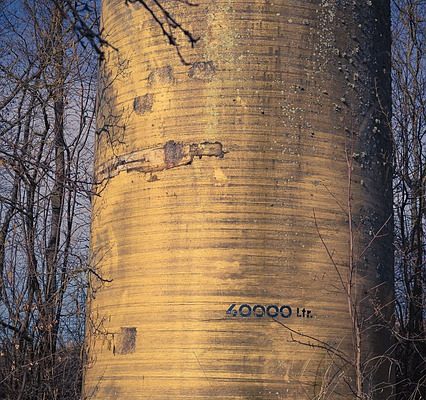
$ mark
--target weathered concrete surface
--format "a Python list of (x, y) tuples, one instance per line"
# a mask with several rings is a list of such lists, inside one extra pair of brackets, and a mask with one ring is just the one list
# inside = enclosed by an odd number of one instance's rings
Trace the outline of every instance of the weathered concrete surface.
[[(366, 363), (388, 346), (384, 332), (370, 328), (377, 320), (372, 310), (389, 301), (392, 257), (388, 223), (391, 212), (389, 161), (390, 148), (384, 113), (389, 111), (389, 6), (387, 1), (289, 0), (200, 0), (194, 8), (172, 1), (164, 4), (185, 27), (201, 38), (194, 50), (183, 44), (181, 52), (190, 65), (184, 66), (142, 6), (124, 4), (124, 0), (104, 0), (104, 24), (110, 43), (120, 49), (119, 55), (112, 50), (107, 51), (101, 91), (96, 162), (99, 196), (95, 197), (92, 236), (92, 264), (109, 281), (98, 290), (91, 304), (91, 318), (87, 328), (99, 328), (88, 336), (90, 354), (85, 380), (85, 394), (97, 399), (326, 399), (352, 399), (355, 386), (353, 325), (346, 295), (351, 260), (349, 243), (353, 242), (353, 297), (361, 301), (358, 321), (362, 326), (362, 366), (371, 367), (377, 363)], [(367, 374), (372, 382), (363, 381), (366, 392), (388, 377)], [(292, 307), (282, 309), (285, 317), (279, 316), (279, 305)], [(376, 398), (387, 398), (385, 392), (377, 391)]]

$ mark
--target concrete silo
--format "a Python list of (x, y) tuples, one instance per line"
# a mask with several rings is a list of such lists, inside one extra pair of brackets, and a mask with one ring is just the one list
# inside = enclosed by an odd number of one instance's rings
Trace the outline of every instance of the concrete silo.
[[(348, 399), (367, 394), (379, 399), (388, 396), (381, 386), (387, 379), (380, 356), (388, 347), (385, 325), (392, 289), (390, 136), (386, 127), (390, 100), (390, 45), (388, 1), (334, 0), (200, 0), (195, 7), (177, 1), (160, 3), (199, 40), (193, 49), (184, 44), (185, 37), (175, 29), (186, 66), (167, 42), (158, 24), (141, 4), (125, 4), (124, 0), (105, 0), (103, 6), (103, 22), (108, 41), (120, 52), (108, 48), (103, 65), (99, 101), (96, 170), (98, 196), (94, 198), (92, 233), (92, 264), (107, 282), (99, 286), (91, 303), (87, 342), (90, 350), (85, 380), (85, 395), (98, 399)], [(160, 8), (152, 2), (161, 22), (165, 20)]]

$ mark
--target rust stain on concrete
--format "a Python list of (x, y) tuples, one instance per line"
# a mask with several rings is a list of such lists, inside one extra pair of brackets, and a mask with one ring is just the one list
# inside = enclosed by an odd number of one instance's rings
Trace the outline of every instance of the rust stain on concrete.
[(167, 66), (154, 69), (149, 75), (148, 78), (148, 83), (150, 86), (154, 86), (158, 84), (172, 84), (176, 81), (175, 80), (173, 72), (173, 68), (169, 65), (167, 65)]
[[(134, 171), (145, 173), (152, 173), (191, 164), (195, 157), (210, 157), (223, 158), (226, 153), (221, 142), (207, 142), (186, 144), (169, 139), (163, 146), (135, 151), (118, 157), (113, 163), (106, 163), (102, 165), (98, 174), (100, 178), (106, 177), (111, 178), (123, 171), (129, 172)], [(147, 181), (156, 181), (157, 177)]]
[(191, 78), (201, 80), (209, 80), (214, 76), (216, 72), (216, 68), (213, 62), (214, 61), (208, 61), (204, 62), (194, 62), (191, 67), (187, 75)]
[(121, 327), (117, 345), (115, 349), (115, 353), (121, 355), (130, 354), (135, 352), (136, 346), (137, 331), (136, 327)]
[(140, 115), (142, 115), (152, 110), (154, 98), (153, 94), (149, 93), (142, 96), (135, 97), (133, 104), (133, 108), (136, 113)]

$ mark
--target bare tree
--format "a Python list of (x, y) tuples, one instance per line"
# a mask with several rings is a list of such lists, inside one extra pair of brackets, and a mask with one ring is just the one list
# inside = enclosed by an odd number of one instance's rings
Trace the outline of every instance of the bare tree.
[(2, 6), (1, 17), (3, 30), (0, 50), (3, 56), (0, 70), (3, 86), (0, 111), (1, 147), (0, 228), (0, 335), (1, 339), (0, 378), (4, 399), (39, 399), (78, 398), (81, 384), (81, 351), (84, 334), (84, 303), (86, 295), (86, 269), (90, 211), (92, 146), (90, 136), (93, 131), (97, 63), (92, 47), (85, 48), (60, 7), (50, 1), (24, 1)]
[(395, 335), (397, 344), (397, 363), (396, 368), (398, 392), (399, 399), (420, 399), (426, 397), (426, 348), (425, 325), (425, 239), (426, 205), (425, 201), (426, 185), (426, 55), (426, 2), (419, 0), (393, 0), (393, 117), (392, 124), (395, 143), (394, 163), (395, 169), (394, 187), (396, 236), (395, 245), (395, 256), (396, 317)]

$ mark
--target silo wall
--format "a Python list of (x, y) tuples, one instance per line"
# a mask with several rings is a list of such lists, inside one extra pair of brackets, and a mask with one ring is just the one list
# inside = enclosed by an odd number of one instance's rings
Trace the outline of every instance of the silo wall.
[[(389, 1), (287, 0), (200, 0), (194, 6), (175, 1), (159, 3), (199, 41), (192, 49), (181, 30), (173, 28), (184, 63), (162, 33), (160, 26), (141, 3), (125, 4), (124, 0), (106, 0), (103, 5), (103, 27), (109, 44), (101, 68), (96, 155), (96, 194), (93, 201), (91, 267), (103, 281), (93, 275), (87, 338), (89, 349), (84, 388), (88, 399), (353, 399), (361, 391), (374, 398), (388, 398), (382, 384), (389, 380), (379, 356), (388, 349), (386, 307), (392, 300), (391, 142), (388, 129), (390, 86)], [(165, 16), (154, 2), (147, 2), (162, 22)]]

